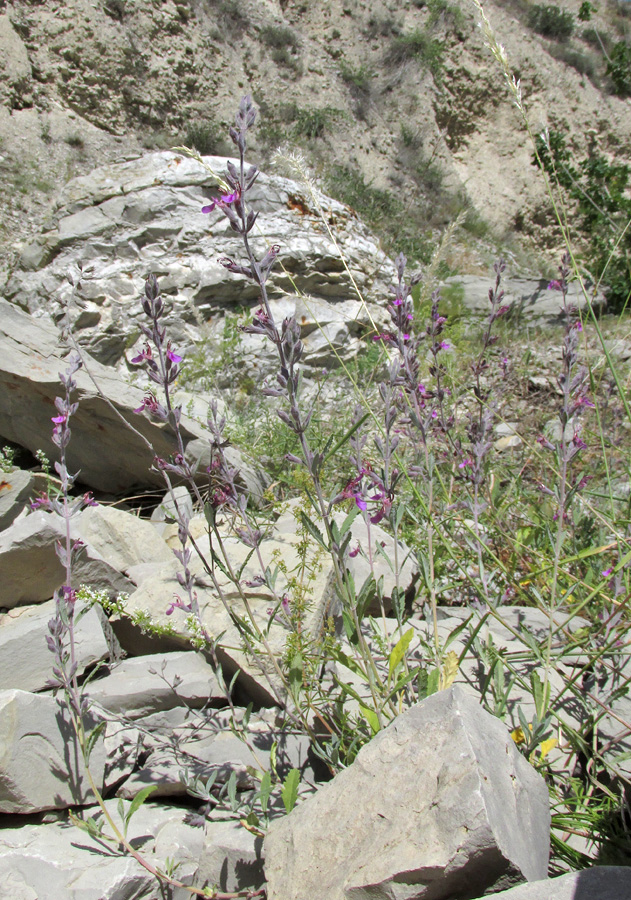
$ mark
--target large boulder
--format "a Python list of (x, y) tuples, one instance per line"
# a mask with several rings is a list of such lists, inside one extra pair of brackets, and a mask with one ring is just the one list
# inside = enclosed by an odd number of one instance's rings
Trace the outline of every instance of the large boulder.
[(471, 898), (526, 880), (546, 878), (548, 864), (550, 813), (546, 783), (518, 752), (505, 726), (457, 686), (431, 697), (403, 713), (361, 750), (355, 761), (288, 816), (271, 824), (264, 845), (269, 900), (302, 900), (306, 897), (325, 897), (329, 900), (407, 900)]
[[(100, 361), (111, 365), (122, 361), (139, 334), (138, 321), (144, 316), (138, 299), (148, 272), (159, 275), (167, 306), (166, 323), (170, 336), (181, 344), (200, 337), (199, 325), (235, 306), (256, 303), (258, 289), (241, 276), (231, 275), (218, 261), (220, 257), (242, 257), (243, 246), (219, 211), (205, 216), (201, 211), (214, 189), (214, 180), (200, 163), (172, 152), (159, 152), (99, 168), (66, 184), (50, 227), (23, 250), (21, 264), (5, 286), (4, 296), (31, 312), (56, 314), (71, 296), (73, 325), (82, 344)], [(394, 279), (394, 268), (371, 235), (350, 209), (318, 192), (316, 203), (297, 182), (261, 173), (250, 198), (260, 217), (252, 236), (255, 252), (264, 252), (272, 244), (280, 243), (283, 266), (274, 270), (269, 283), (280, 319), (294, 313), (302, 325), (306, 362), (336, 365), (335, 351), (346, 358), (360, 347), (357, 336), (374, 321), (383, 323), (388, 284)], [(249, 370), (256, 370), (267, 350), (261, 337), (245, 338)], [(333, 241), (320, 217), (317, 202), (335, 222), (337, 237)], [(225, 170), (225, 158), (211, 157), (205, 161), (216, 173)], [(68, 280), (68, 273), (82, 268), (75, 292)], [(310, 295), (308, 300), (297, 298), (296, 288)]]
[[(86, 356), (87, 368), (76, 373), (77, 392), (72, 397), (80, 404), (71, 421), (72, 438), (66, 452), (70, 472), (80, 471), (80, 481), (89, 487), (114, 494), (128, 493), (139, 487), (164, 486), (163, 474), (152, 469), (154, 455), (167, 459), (178, 451), (175, 435), (167, 425), (153, 423), (144, 415), (135, 415), (134, 410), (141, 407), (144, 393), (126, 382), (112, 369)], [(0, 436), (34, 452), (41, 450), (51, 459), (58, 459), (58, 449), (51, 440), (52, 427), (51, 418), (55, 413), (54, 398), (62, 393), (58, 375), (68, 368), (57, 330), (48, 319), (32, 317), (0, 297)], [(205, 430), (184, 415), (182, 419), (182, 436), (185, 444), (197, 439), (208, 439)]]

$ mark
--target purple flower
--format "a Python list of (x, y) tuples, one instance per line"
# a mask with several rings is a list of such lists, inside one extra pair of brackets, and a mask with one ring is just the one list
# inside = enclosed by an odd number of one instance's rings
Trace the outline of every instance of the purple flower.
[(171, 344), (172, 343), (168, 342), (167, 347), (167, 357), (172, 363), (176, 364), (182, 361), (183, 357), (175, 353), (171, 348)]
[(146, 411), (151, 415), (165, 422), (168, 416), (167, 410), (158, 402), (156, 397), (151, 392), (147, 392), (142, 402), (141, 406), (134, 410), (134, 413), (139, 414)]
[(139, 355), (131, 359), (131, 363), (135, 364), (139, 364), (144, 362), (148, 360), (152, 360), (152, 353), (151, 348), (147, 342), (145, 346)]
[(51, 509), (51, 502), (49, 497), (47, 493), (43, 493), (30, 502), (30, 507), (32, 511), (42, 508), (47, 509)]
[(169, 604), (166, 610), (166, 616), (171, 616), (175, 609), (180, 609), (186, 612), (192, 612), (192, 607), (190, 603), (185, 603), (179, 596), (174, 594), (174, 598), (173, 602)]
[(226, 195), (222, 195), (218, 198), (213, 199), (210, 203), (202, 208), (201, 213), (208, 214), (212, 212), (217, 208), (224, 209), (228, 206), (236, 202), (239, 198), (239, 191), (234, 192)]
[(551, 280), (553, 281), (550, 281), (547, 287), (548, 290), (561, 291), (563, 290), (563, 287), (560, 281), (556, 280)]

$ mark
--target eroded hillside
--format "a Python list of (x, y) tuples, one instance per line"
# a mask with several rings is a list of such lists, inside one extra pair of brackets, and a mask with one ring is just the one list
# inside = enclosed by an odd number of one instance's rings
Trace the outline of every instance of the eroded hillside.
[[(69, 178), (103, 163), (187, 141), (205, 152), (230, 152), (224, 136), (239, 96), (250, 91), (262, 112), (251, 155), (265, 162), (280, 143), (301, 148), (329, 192), (358, 209), (393, 250), (398, 242), (412, 257), (426, 255), (438, 231), (466, 207), (473, 236), (460, 245), (451, 265), (474, 272), (481, 261), (474, 247), (480, 238), (549, 250), (548, 260), (555, 260), (558, 241), (542, 181), (531, 163), (532, 147), (497, 66), (484, 44), (472, 0), (346, 0), (336, 3), (235, 0), (64, 0), (8, 2), (0, 15), (0, 51), (6, 62), (0, 85), (2, 244), (9, 262), (47, 216), (55, 194)], [(579, 22), (580, 0), (563, 0), (556, 8), (574, 15), (574, 33), (563, 41), (536, 33), (528, 24), (533, 2), (486, 2), (488, 17), (506, 49), (512, 71), (519, 77), (533, 133), (547, 126), (564, 133), (577, 156), (594, 144), (611, 158), (627, 158), (630, 144), (631, 112), (628, 100), (613, 93), (606, 75), (606, 44), (626, 32), (630, 3), (603, 1), (589, 23)], [(541, 264), (534, 255), (520, 256), (524, 264)]]

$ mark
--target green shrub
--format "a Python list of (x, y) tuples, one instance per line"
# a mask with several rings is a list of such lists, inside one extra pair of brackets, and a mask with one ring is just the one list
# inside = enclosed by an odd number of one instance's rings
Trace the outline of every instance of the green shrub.
[(623, 97), (631, 96), (631, 48), (624, 40), (615, 44), (611, 51), (609, 60), (607, 66), (607, 73), (611, 79), (616, 94)]
[(536, 4), (530, 11), (528, 17), (528, 24), (531, 29), (548, 38), (563, 42), (569, 40), (574, 31), (574, 18), (571, 13), (554, 5), (542, 5)]
[(392, 64), (400, 64), (410, 60), (416, 60), (436, 78), (439, 78), (442, 71), (444, 50), (442, 42), (432, 36), (428, 31), (421, 29), (416, 29), (408, 33), (397, 36), (393, 40), (387, 55), (387, 63)]
[(631, 168), (625, 163), (610, 162), (596, 147), (591, 148), (588, 156), (578, 163), (573, 161), (563, 133), (551, 130), (546, 139), (541, 135), (536, 143), (541, 165), (576, 202), (580, 226), (589, 244), (588, 263), (595, 278), (604, 280), (609, 308), (613, 311), (620, 311), (626, 307), (631, 293), (631, 231), (627, 228), (631, 215), (631, 200), (628, 195)]
[(347, 61), (342, 60), (339, 65), (340, 74), (344, 82), (351, 87), (354, 92), (364, 94), (370, 93), (372, 84), (373, 72), (367, 65), (363, 64), (358, 67), (353, 67)]
[(329, 171), (326, 181), (327, 191), (336, 199), (354, 209), (381, 238), (384, 249), (387, 253), (403, 252), (411, 262), (429, 262), (435, 243), (434, 238), (428, 227), (428, 220), (422, 205), (418, 203), (409, 208), (396, 193), (373, 187), (358, 170), (348, 166), (336, 165)]
[(224, 145), (223, 137), (215, 122), (211, 120), (200, 123), (192, 123), (188, 128), (185, 135), (183, 143), (185, 146), (194, 148), (202, 155), (215, 155), (219, 153)]
[(290, 28), (283, 26), (270, 26), (262, 27), (260, 35), (263, 43), (272, 48), (279, 49), (287, 49), (293, 53), (297, 53), (300, 45), (299, 40), (295, 32)]
[(597, 59), (594, 54), (570, 47), (563, 44), (551, 46), (551, 55), (558, 60), (573, 68), (582, 75), (594, 80), (596, 79), (598, 68)]
[(332, 122), (345, 116), (342, 111), (331, 107), (323, 108), (297, 109), (293, 131), (296, 137), (305, 137), (311, 139), (322, 137), (324, 133)]

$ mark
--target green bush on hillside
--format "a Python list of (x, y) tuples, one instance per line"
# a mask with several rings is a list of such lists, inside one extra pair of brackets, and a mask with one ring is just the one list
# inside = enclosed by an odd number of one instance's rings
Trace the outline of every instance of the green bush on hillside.
[(563, 134), (557, 131), (551, 131), (546, 135), (539, 136), (537, 143), (537, 155), (533, 156), (533, 163), (541, 165), (576, 202), (580, 226), (589, 244), (588, 263), (595, 278), (604, 280), (609, 307), (613, 311), (621, 311), (627, 306), (631, 292), (631, 230), (627, 227), (631, 217), (631, 200), (627, 195), (631, 170), (626, 163), (610, 162), (596, 147), (591, 148), (587, 157), (575, 165)]
[(574, 18), (571, 13), (554, 5), (537, 4), (531, 8), (528, 17), (528, 24), (530, 28), (545, 37), (562, 42), (569, 40), (574, 31)]
[(631, 96), (631, 48), (624, 40), (615, 44), (611, 51), (609, 60), (607, 66), (607, 73), (612, 81), (615, 93), (623, 97)]

